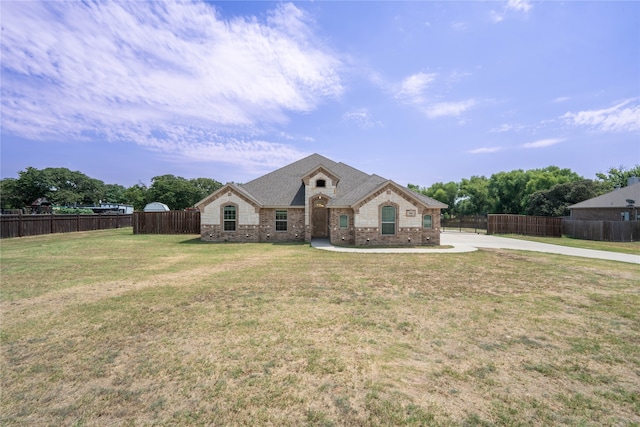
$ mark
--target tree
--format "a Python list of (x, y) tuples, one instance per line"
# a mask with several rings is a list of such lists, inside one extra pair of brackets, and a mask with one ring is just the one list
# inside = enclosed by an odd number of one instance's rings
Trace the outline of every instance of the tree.
[(104, 187), (104, 191), (101, 199), (103, 202), (118, 203), (128, 203), (128, 202), (125, 196), (126, 190), (124, 186), (116, 184), (106, 184)]
[(124, 192), (123, 196), (126, 203), (132, 204), (135, 210), (143, 210), (148, 201), (148, 189), (144, 183), (138, 183), (131, 187), (127, 188)]
[(178, 177), (168, 174), (154, 177), (148, 191), (148, 200), (161, 202), (167, 205), (173, 210), (181, 210), (192, 206), (200, 200), (201, 190), (196, 187), (193, 183), (182, 177)]
[(205, 178), (197, 178), (189, 180), (199, 191), (199, 195), (198, 200), (194, 201), (193, 205), (194, 204), (203, 199), (223, 186), (223, 184), (213, 179)]
[(488, 192), (489, 196), (493, 201), (492, 213), (513, 214), (524, 214), (523, 203), (526, 193), (526, 187), (528, 179), (527, 175), (523, 170), (519, 169), (508, 172), (500, 172), (491, 176), (488, 185)]
[(17, 180), (13, 178), (8, 178), (0, 180), (0, 207), (3, 209), (18, 209), (23, 207), (24, 205), (21, 203), (19, 194), (16, 190), (16, 186)]
[(555, 185), (569, 182), (578, 181), (583, 179), (581, 176), (567, 168), (562, 169), (556, 166), (550, 166), (542, 169), (535, 169), (527, 171), (528, 179), (526, 187), (526, 194), (530, 195), (538, 191), (551, 189)]
[(489, 181), (485, 176), (473, 176), (469, 179), (462, 179), (462, 180), (459, 186), (459, 198), (457, 206), (458, 212), (463, 215), (468, 215), (485, 214), (489, 212), (492, 206), (492, 200), (490, 199), (488, 187)]
[(412, 190), (420, 193), (439, 201), (448, 205), (449, 213), (453, 215), (456, 213), (456, 202), (458, 195), (458, 184), (454, 182), (445, 183), (437, 182), (427, 188), (417, 186), (419, 185), (409, 184), (407, 187)]
[(80, 172), (62, 168), (47, 168), (40, 170), (28, 166), (24, 171), (20, 171), (18, 179), (4, 185), (3, 195), (14, 208), (21, 208), (29, 205), (38, 198), (46, 197), (51, 203), (61, 205), (73, 205), (80, 204), (91, 205), (98, 202), (104, 190), (104, 182), (91, 178)]
[(558, 184), (547, 190), (538, 191), (530, 195), (526, 214), (530, 215), (551, 216), (568, 216), (570, 213), (569, 206), (597, 196), (606, 192), (606, 186), (604, 183), (586, 179), (579, 180)]
[(617, 187), (621, 188), (627, 186), (628, 178), (633, 176), (640, 177), (640, 165), (637, 164), (632, 168), (629, 169), (624, 166), (621, 166), (618, 168), (611, 167), (606, 173), (596, 173), (597, 179), (604, 182), (609, 190), (612, 190)]

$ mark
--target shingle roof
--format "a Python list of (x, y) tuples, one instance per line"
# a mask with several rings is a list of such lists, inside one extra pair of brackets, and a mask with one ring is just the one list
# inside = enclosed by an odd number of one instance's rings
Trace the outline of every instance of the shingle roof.
[[(390, 181), (377, 175), (370, 175), (343, 163), (334, 161), (318, 154), (313, 154), (244, 184), (240, 186), (243, 190), (264, 206), (305, 206), (303, 177), (318, 167), (323, 167), (339, 178), (339, 183), (336, 189), (335, 197), (329, 202), (329, 206), (349, 206), (361, 199), (384, 183)], [(446, 205), (419, 193), (406, 189), (410, 194), (428, 206), (446, 208)]]
[(640, 182), (613, 191), (597, 197), (569, 206), (569, 209), (598, 208), (622, 208), (627, 206), (630, 204), (626, 200), (634, 200), (636, 206), (640, 206)]

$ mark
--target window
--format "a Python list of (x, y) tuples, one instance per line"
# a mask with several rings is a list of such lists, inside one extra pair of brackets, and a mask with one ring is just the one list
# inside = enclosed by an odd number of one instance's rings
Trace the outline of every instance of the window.
[(276, 219), (276, 231), (287, 231), (287, 211), (285, 210), (277, 210), (275, 211)]
[(345, 229), (348, 228), (348, 216), (346, 215), (340, 215), (339, 222), (339, 226), (341, 229)]
[(323, 179), (318, 179), (320, 180), (316, 180), (316, 187), (322, 187), (322, 188), (326, 187), (326, 181)]
[(424, 215), (423, 218), (423, 228), (427, 229), (431, 229), (432, 227), (432, 216), (430, 215)]
[(381, 216), (382, 216), (381, 225), (382, 235), (391, 235), (395, 234), (396, 216), (396, 211), (395, 207), (391, 206), (382, 206)]
[(236, 231), (236, 206), (229, 205), (224, 207), (223, 214), (223, 227), (224, 231)]

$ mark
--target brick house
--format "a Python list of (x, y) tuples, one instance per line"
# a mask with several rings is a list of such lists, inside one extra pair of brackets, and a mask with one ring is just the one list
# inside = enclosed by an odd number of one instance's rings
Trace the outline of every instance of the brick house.
[(440, 245), (440, 212), (446, 205), (377, 175), (370, 175), (343, 163), (338, 163), (318, 154), (313, 154), (242, 185), (229, 183), (205, 198), (195, 206), (201, 211), (201, 239), (205, 241), (260, 242), (282, 242), (309, 241), (313, 238), (327, 238), (334, 244), (365, 246), (388, 245)]
[(640, 182), (630, 179), (629, 185), (627, 186), (588, 200), (569, 206), (571, 213), (570, 220), (576, 220), (621, 221), (636, 221), (640, 220), (638, 210), (640, 203)]

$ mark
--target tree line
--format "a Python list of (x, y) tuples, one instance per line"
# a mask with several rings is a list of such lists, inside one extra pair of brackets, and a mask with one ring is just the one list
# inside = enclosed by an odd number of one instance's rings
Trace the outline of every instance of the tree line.
[[(587, 179), (568, 169), (555, 166), (524, 171), (520, 169), (493, 174), (488, 178), (484, 176), (472, 176), (457, 182), (437, 182), (427, 188), (408, 183), (409, 188), (447, 204), (446, 215), (455, 216), (494, 213), (554, 216), (564, 216), (569, 214), (568, 206), (625, 186), (630, 176), (640, 176), (640, 164), (632, 168), (611, 168), (605, 173), (597, 173), (595, 180)], [(188, 179), (170, 174), (153, 177), (149, 186), (140, 183), (127, 188), (117, 184), (108, 184), (79, 172), (63, 168), (46, 168), (41, 170), (29, 167), (18, 173), (19, 177), (0, 180), (0, 206), (4, 209), (19, 209), (29, 206), (39, 198), (45, 198), (56, 206), (94, 206), (101, 202), (133, 205), (135, 210), (142, 210), (147, 203), (154, 202), (166, 203), (172, 210), (180, 210), (191, 207), (208, 195), (222, 187), (221, 182), (208, 178)]]
[(222, 187), (221, 183), (213, 179), (207, 178), (188, 179), (170, 174), (153, 177), (150, 186), (140, 183), (127, 188), (117, 184), (106, 184), (100, 180), (92, 178), (78, 171), (72, 171), (66, 168), (52, 168), (38, 169), (29, 167), (18, 173), (18, 178), (7, 178), (0, 181), (0, 204), (3, 209), (20, 209), (30, 206), (38, 198), (45, 198), (55, 206), (97, 206), (100, 202), (132, 205), (137, 210), (142, 210), (148, 202), (163, 202), (173, 210), (181, 210), (193, 206), (209, 194)]
[(597, 173), (595, 180), (587, 179), (569, 169), (552, 166), (540, 169), (524, 170), (519, 169), (508, 172), (500, 172), (492, 175), (488, 178), (484, 176), (473, 176), (463, 179), (459, 182), (437, 182), (427, 188), (408, 183), (409, 188), (449, 205), (445, 215), (456, 216), (460, 215), (513, 214), (551, 216), (566, 216), (570, 214), (568, 206), (575, 204), (627, 185), (628, 178), (632, 176), (640, 176), (640, 164), (632, 168), (621, 167), (617, 168), (612, 167), (605, 173)]

